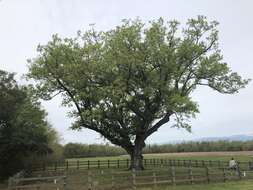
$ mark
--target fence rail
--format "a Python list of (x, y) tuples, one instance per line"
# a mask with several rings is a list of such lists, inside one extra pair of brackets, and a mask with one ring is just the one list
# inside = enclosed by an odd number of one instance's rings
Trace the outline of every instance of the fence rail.
[(193, 184), (200, 183), (225, 182), (246, 179), (253, 179), (253, 171), (239, 171), (229, 170), (226, 168), (219, 168), (201, 167), (195, 168), (190, 166), (186, 167), (178, 167), (173, 166), (166, 168), (158, 168), (141, 171), (122, 171), (111, 169), (113, 170), (90, 170), (76, 171), (73, 173), (66, 172), (64, 176), (43, 177), (33, 178), (25, 178), (13, 179), (8, 189), (19, 190), (36, 189), (51, 190), (55, 189), (62, 190), (83, 189), (88, 190), (111, 189), (119, 189), (130, 188), (135, 189), (140, 186), (151, 186), (155, 187), (159, 185)]
[[(96, 169), (101, 169), (106, 168), (110, 169), (115, 168), (128, 168), (130, 165), (130, 161), (129, 159), (126, 159), (122, 160), (84, 160), (86, 161), (80, 160), (73, 161), (55, 162), (47, 163), (45, 162), (38, 164), (32, 166), (32, 171), (50, 171), (67, 170)], [(223, 161), (201, 160), (186, 160), (164, 159), (143, 159), (143, 163), (144, 167), (149, 168), (168, 166), (180, 166), (187, 167), (185, 166), (198, 167), (217, 167), (221, 168), (228, 167), (228, 163), (227, 161)], [(238, 162), (238, 165), (245, 170), (252, 170), (253, 168), (253, 162)]]

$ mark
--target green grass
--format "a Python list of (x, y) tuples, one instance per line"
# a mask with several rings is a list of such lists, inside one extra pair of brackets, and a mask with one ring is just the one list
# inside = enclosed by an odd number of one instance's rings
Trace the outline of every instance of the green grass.
[[(253, 190), (253, 182), (246, 179), (243, 181), (237, 181), (238, 179), (237, 175), (234, 173), (230, 175), (230, 172), (226, 173), (227, 179), (231, 180), (223, 184), (223, 171), (218, 169), (214, 169), (210, 170), (210, 177), (211, 183), (207, 185), (206, 176), (205, 178), (206, 173), (205, 168), (192, 168), (192, 172), (194, 177), (195, 183), (203, 183), (201, 184), (195, 184), (191, 185), (189, 179), (189, 172), (188, 168), (175, 167), (176, 181), (177, 185), (172, 185), (170, 180), (171, 178), (171, 171), (167, 169), (162, 168), (150, 169), (136, 173), (136, 182), (138, 190), (152, 190), (150, 189), (159, 190), (221, 190), (225, 189), (230, 190)], [(69, 190), (83, 189), (84, 187), (88, 187), (88, 183), (89, 177), (95, 185), (95, 189), (105, 188), (110, 189), (112, 188), (112, 175), (114, 180), (115, 190), (125, 189), (132, 188), (132, 176), (131, 172), (122, 169), (114, 170), (98, 170), (94, 170), (84, 171), (66, 173), (67, 177), (67, 184)], [(157, 188), (154, 188), (154, 184), (150, 184), (150, 182), (153, 183), (153, 176), (154, 172), (156, 177), (157, 183), (166, 180), (166, 184), (157, 184)], [(182, 183), (186, 184), (188, 185), (182, 185)], [(45, 190), (49, 190), (46, 187)], [(144, 186), (139, 186), (142, 184)]]
[[(252, 161), (252, 153), (248, 152), (221, 152), (217, 153), (193, 153), (171, 154), (148, 154), (144, 155), (144, 158), (149, 159), (164, 159), (187, 160), (197, 160), (228, 161), (233, 157), (238, 161)], [(107, 162), (100, 162), (102, 167), (103, 173), (102, 175), (96, 175), (102, 171), (95, 166), (90, 168), (92, 173), (92, 179), (100, 184), (111, 187), (111, 174), (107, 173), (108, 171), (119, 172), (123, 173), (127, 172), (126, 168), (121, 167), (118, 169), (116, 160), (125, 160), (130, 158), (126, 155), (121, 156), (109, 157), (98, 157), (80, 158), (68, 159), (69, 163), (69, 168), (75, 168), (78, 159), (81, 167), (81, 161), (87, 163), (88, 159), (92, 163), (96, 164), (98, 160), (103, 161), (111, 160), (110, 169), (107, 169)], [(239, 177), (235, 177), (234, 179), (232, 175), (230, 179), (232, 181), (225, 183), (214, 183), (213, 180), (211, 184), (206, 184), (206, 180), (204, 178), (203, 184), (195, 185), (179, 185), (175, 186), (169, 185), (160, 185), (155, 189), (160, 190), (226, 190), (253, 190), (253, 182), (248, 181), (247, 180), (253, 178), (248, 173), (246, 178), (243, 179), (247, 181), (244, 181), (233, 181)], [(170, 170), (160, 167), (146, 168), (146, 170), (136, 175), (137, 178), (140, 174), (140, 179), (139, 183), (142, 183), (142, 179), (152, 176), (154, 171), (156, 173), (158, 181), (163, 181), (164, 175), (167, 181)], [(69, 173), (68, 178), (72, 183), (71, 187), (75, 189), (79, 189), (86, 185), (87, 178), (87, 170), (80, 170), (81, 173), (71, 172)], [(218, 177), (218, 181), (222, 181), (223, 177), (223, 171), (217, 168), (210, 168), (210, 173), (214, 180)], [(115, 184), (119, 184), (124, 185), (131, 186), (130, 182), (124, 179), (126, 174), (120, 174), (118, 173), (115, 177)], [(176, 167), (176, 172), (175, 172), (179, 179), (184, 179), (184, 175), (188, 177), (188, 168), (182, 169), (184, 168)], [(205, 168), (192, 168), (194, 176), (205, 176), (206, 174)], [(153, 184), (144, 188), (139, 187), (136, 189), (143, 190), (149, 190), (154, 189)], [(102, 163), (105, 163), (105, 168), (103, 169)], [(86, 169), (86, 166), (83, 166), (83, 169)], [(226, 175), (229, 177), (229, 171)], [(182, 175), (182, 178), (177, 175)], [(136, 180), (138, 185), (138, 178)], [(125, 164), (127, 162), (121, 162)], [(127, 176), (129, 175), (131, 176), (130, 172)]]
[[(191, 185), (186, 185), (168, 186), (159, 186), (156, 188), (153, 187), (153, 186), (141, 188), (137, 188), (137, 190), (252, 190), (253, 188), (253, 182), (251, 181), (239, 181), (241, 182), (236, 182), (218, 183), (205, 184)], [(5, 185), (0, 185), (0, 190), (7, 190), (7, 186)]]
[(140, 190), (252, 190), (253, 188), (253, 182), (251, 181), (242, 181), (240, 182), (236, 182), (218, 183), (205, 184), (197, 185), (187, 185), (169, 186), (162, 186), (155, 189), (153, 187), (145, 188), (137, 188)]
[[(159, 165), (155, 164), (154, 166), (159, 166), (160, 161), (158, 160), (163, 159), (182, 160), (193, 160), (213, 161), (215, 162), (213, 166), (217, 165), (219, 163), (214, 161), (222, 161), (224, 167), (224, 164), (228, 163), (232, 156), (237, 161), (241, 162), (240, 167), (241, 165), (241, 169), (246, 169), (248, 166), (248, 162), (253, 160), (252, 158), (253, 152), (214, 152), (212, 153), (174, 153), (152, 154), (144, 154), (144, 159), (156, 159), (158, 164)], [(77, 161), (79, 161), (80, 165), (85, 168), (86, 167), (87, 169), (87, 162), (89, 159), (90, 163), (90, 168), (95, 167), (99, 168), (97, 163), (98, 161), (102, 161), (100, 163), (101, 168), (106, 168), (108, 164), (107, 165), (108, 162), (106, 161), (110, 161), (110, 168), (116, 167), (117, 169), (117, 160), (125, 160), (121, 162), (119, 162), (120, 167), (126, 167), (127, 161), (126, 163), (126, 159), (130, 159), (128, 155), (121, 155), (123, 156), (101, 157), (95, 157), (77, 158), (67, 159), (69, 162), (69, 168), (76, 168), (77, 166)], [(153, 166), (153, 162), (149, 160), (146, 161), (147, 165), (145, 166)], [(197, 162), (200, 164), (203, 162)], [(185, 162), (181, 162), (181, 164), (183, 163)]]
[[(144, 158), (149, 159), (155, 158), (162, 159), (166, 159), (187, 160), (202, 160), (223, 161), (227, 161), (231, 159), (231, 157), (234, 157), (235, 160), (240, 161), (253, 161), (252, 156), (253, 155), (241, 154), (241, 155), (237, 152), (233, 154), (234, 153), (232, 153), (228, 155), (224, 153), (224, 156), (221, 151), (221, 153), (217, 153), (220, 155), (197, 155), (199, 154), (193, 155), (189, 155), (173, 154), (166, 153), (160, 154), (144, 154)], [(78, 161), (84, 161), (91, 160), (89, 161), (102, 160), (120, 160), (129, 159), (129, 157), (128, 155), (124, 155), (122, 156), (102, 157), (96, 157), (76, 158), (72, 158), (67, 160), (72, 161), (80, 160)]]

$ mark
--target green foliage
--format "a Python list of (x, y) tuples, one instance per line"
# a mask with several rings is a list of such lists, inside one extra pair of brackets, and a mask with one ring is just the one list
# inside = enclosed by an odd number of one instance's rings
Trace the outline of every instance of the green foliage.
[(122, 155), (127, 153), (122, 148), (114, 146), (108, 145), (91, 144), (91, 145), (84, 144), (78, 143), (69, 143), (64, 146), (64, 151), (63, 153), (66, 158), (70, 158), (87, 157), (94, 157), (113, 156), (117, 156)]
[[(192, 152), (210, 152), (245, 151), (253, 151), (253, 141), (209, 141), (197, 142), (191, 141), (193, 142), (185, 142), (173, 144), (163, 144), (159, 145), (155, 144), (150, 144), (146, 146), (143, 150), (144, 155), (145, 154), (168, 153)], [(119, 156), (127, 153), (122, 148), (114, 146), (108, 145), (90, 144), (92, 145), (77, 143), (67, 143), (63, 148), (63, 154), (65, 158), (77, 158), (96, 157)]]
[(249, 81), (243, 79), (236, 73), (231, 71), (227, 64), (223, 61), (221, 53), (218, 47), (218, 37), (217, 22), (208, 22), (204, 16), (200, 16), (196, 19), (189, 19), (185, 28), (179, 31), (179, 23), (175, 21), (166, 22), (161, 18), (146, 25), (139, 20), (124, 20), (120, 26), (108, 31), (96, 31), (92, 29), (83, 33), (79, 32), (75, 38), (67, 38), (61, 39), (56, 34), (48, 44), (38, 46), (38, 56), (29, 61), (29, 72), (28, 77), (37, 80), (36, 88), (38, 96), (47, 100), (60, 93), (63, 97), (63, 105), (74, 107), (70, 115), (77, 119), (71, 128), (75, 129), (86, 128), (96, 131), (113, 143), (122, 147), (130, 154), (144, 147), (146, 138), (156, 131), (163, 125), (172, 119), (176, 121), (171, 123), (176, 127), (184, 128), (190, 131), (189, 118), (194, 117), (198, 110), (198, 104), (191, 99), (191, 93), (199, 86), (207, 86), (221, 93), (226, 93), (230, 94), (237, 93), (239, 89), (244, 88)]
[(220, 152), (227, 151), (252, 151), (253, 149), (253, 141), (212, 141), (208, 142), (202, 141), (204, 142), (186, 142), (174, 144), (152, 145), (148, 145), (143, 149), (143, 153), (165, 153), (194, 152), (209, 152), (222, 151)]
[(14, 78), (14, 74), (0, 70), (0, 156), (0, 179), (7, 177), (24, 168), (29, 163), (25, 161), (33, 155), (44, 155), (53, 151), (47, 146), (50, 140), (48, 137), (53, 131), (45, 119), (46, 115), (45, 111), (40, 108), (40, 104), (34, 99), (31, 96), (29, 88), (22, 86), (18, 86)]

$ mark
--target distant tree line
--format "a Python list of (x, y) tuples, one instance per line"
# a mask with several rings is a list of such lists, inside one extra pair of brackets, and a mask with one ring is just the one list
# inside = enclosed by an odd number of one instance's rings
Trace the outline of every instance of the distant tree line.
[[(211, 142), (186, 142), (174, 144), (167, 144), (159, 145), (155, 144), (146, 146), (143, 151), (144, 154), (159, 153), (167, 153), (190, 152), (202, 152), (225, 151), (253, 151), (253, 141), (213, 141), (215, 142), (209, 141)], [(108, 145), (95, 144), (87, 145), (89, 144), (73, 143), (67, 143), (63, 148), (63, 156), (66, 158), (90, 157), (111, 156), (117, 156), (126, 154), (125, 150), (119, 147), (107, 144)]]
[(112, 156), (116, 156), (120, 155), (127, 154), (125, 150), (119, 147), (111, 145), (91, 144), (92, 145), (77, 143), (68, 143), (62, 148), (64, 149), (63, 152), (64, 157), (69, 158), (88, 157), (93, 157)]
[(192, 141), (190, 142), (185, 142), (173, 144), (153, 145), (147, 145), (144, 150), (144, 153), (163, 153), (192, 152), (204, 152), (225, 151), (252, 151), (253, 149), (253, 141), (229, 141), (225, 140), (223, 141), (210, 141), (196, 142)]

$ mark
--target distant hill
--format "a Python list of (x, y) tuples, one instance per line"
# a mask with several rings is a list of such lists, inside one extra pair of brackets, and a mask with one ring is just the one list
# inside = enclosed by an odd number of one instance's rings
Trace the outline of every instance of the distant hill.
[(232, 135), (234, 136), (218, 137), (206, 137), (198, 139), (192, 140), (195, 141), (220, 141), (224, 140), (229, 141), (249, 141), (253, 140), (253, 135)]

